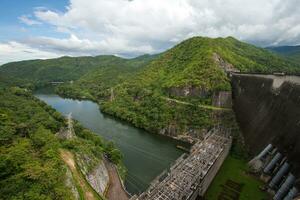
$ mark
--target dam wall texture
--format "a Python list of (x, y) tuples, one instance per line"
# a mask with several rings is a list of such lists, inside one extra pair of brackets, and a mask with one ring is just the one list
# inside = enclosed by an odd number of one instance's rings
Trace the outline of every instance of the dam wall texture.
[(233, 74), (232, 77), (232, 88), (233, 108), (236, 114), (236, 117), (244, 136), (246, 145), (252, 155), (256, 155), (266, 147), (270, 143), (278, 148), (278, 150), (288, 159), (291, 164), (291, 171), (300, 179), (300, 77), (294, 76), (253, 75)]

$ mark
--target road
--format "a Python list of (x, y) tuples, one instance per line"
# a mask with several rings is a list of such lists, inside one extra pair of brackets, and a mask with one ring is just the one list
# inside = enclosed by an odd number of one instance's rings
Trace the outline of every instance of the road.
[(108, 170), (110, 183), (109, 184), (109, 188), (107, 192), (106, 197), (109, 200), (127, 200), (129, 199), (126, 193), (123, 188), (119, 178), (118, 173), (115, 166), (111, 163), (107, 161), (105, 161), (105, 165), (107, 169)]
[(181, 101), (179, 100), (166, 97), (161, 97), (162, 99), (173, 102), (184, 105), (187, 105), (198, 106), (198, 107), (210, 110), (226, 111), (230, 111), (232, 109), (226, 108), (217, 107), (208, 105), (197, 104), (193, 104), (189, 102)]

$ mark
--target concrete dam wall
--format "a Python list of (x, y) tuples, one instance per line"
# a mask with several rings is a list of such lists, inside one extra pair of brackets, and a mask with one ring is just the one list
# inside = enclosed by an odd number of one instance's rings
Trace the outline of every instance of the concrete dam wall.
[(299, 179), (300, 175), (300, 77), (294, 76), (253, 75), (233, 74), (232, 77), (232, 86), (233, 108), (236, 114), (237, 119), (244, 136), (246, 144), (252, 154), (255, 155), (261, 151), (264, 147), (270, 143), (277, 147), (279, 151), (283, 153), (288, 159), (292, 165), (292, 171)]

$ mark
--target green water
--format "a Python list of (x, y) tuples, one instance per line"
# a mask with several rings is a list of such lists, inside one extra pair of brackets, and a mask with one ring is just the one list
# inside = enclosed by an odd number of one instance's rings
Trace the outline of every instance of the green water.
[(125, 183), (127, 190), (132, 194), (136, 194), (142, 192), (148, 187), (150, 182), (180, 156), (183, 152), (176, 147), (177, 144), (184, 145), (179, 142), (169, 138), (154, 134), (150, 134), (143, 130), (134, 127), (129, 124), (113, 118), (102, 113), (98, 105), (90, 101), (82, 101), (62, 98), (48, 90), (41, 90), (36, 92), (35, 96), (47, 103), (64, 115), (66, 115), (72, 112), (72, 117), (79, 121), (84, 126), (92, 130), (104, 138), (110, 140), (114, 141), (117, 146), (121, 151), (124, 157), (123, 161), (128, 171), (127, 177)]

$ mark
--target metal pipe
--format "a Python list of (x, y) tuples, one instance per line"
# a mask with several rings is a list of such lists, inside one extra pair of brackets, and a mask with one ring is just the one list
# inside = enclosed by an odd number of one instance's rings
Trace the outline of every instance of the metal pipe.
[(290, 173), (284, 182), (279, 189), (275, 195), (273, 199), (276, 200), (282, 200), (293, 185), (296, 179), (295, 176)]
[(287, 194), (283, 200), (293, 200), (293, 198), (297, 195), (298, 191), (296, 187), (292, 187), (294, 188), (290, 189), (289, 193)]
[(288, 172), (289, 168), (289, 165), (286, 161), (281, 167), (279, 170), (271, 180), (269, 184), (269, 187), (273, 189), (280, 181), (284, 175)]
[(267, 165), (264, 170), (264, 173), (270, 173), (274, 168), (278, 161), (282, 158), (282, 154), (281, 153), (277, 153), (273, 158)]
[(270, 145), (267, 145), (263, 151), (257, 156), (257, 159), (260, 159), (266, 156), (266, 155), (272, 148), (273, 147), (272, 144), (268, 144)]

